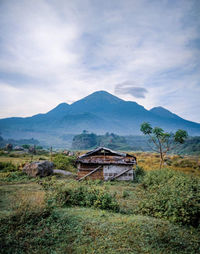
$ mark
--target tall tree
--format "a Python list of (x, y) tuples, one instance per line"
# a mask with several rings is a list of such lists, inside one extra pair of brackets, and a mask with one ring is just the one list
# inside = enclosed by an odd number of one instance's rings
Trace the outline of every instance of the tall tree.
[[(177, 130), (175, 134), (164, 132), (164, 130), (163, 129), (158, 127), (152, 128), (152, 127), (149, 123), (145, 122), (141, 125), (140, 131), (143, 132), (144, 135), (148, 135), (149, 137), (149, 145), (152, 150), (160, 154), (160, 168), (162, 167), (166, 154), (171, 150), (178, 144), (183, 144), (188, 136), (188, 135), (186, 131), (181, 129)], [(152, 145), (153, 143), (153, 147)]]

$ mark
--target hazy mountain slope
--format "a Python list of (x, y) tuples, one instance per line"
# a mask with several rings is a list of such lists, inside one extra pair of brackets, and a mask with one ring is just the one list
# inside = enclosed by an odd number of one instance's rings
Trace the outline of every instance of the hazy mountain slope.
[(50, 111), (45, 114), (40, 114), (30, 117), (21, 118), (17, 117), (2, 119), (0, 121), (0, 131), (4, 137), (20, 138), (29, 137), (46, 140), (62, 136), (69, 133), (79, 133), (85, 129), (92, 132), (101, 133), (110, 132), (117, 133), (122, 135), (129, 134), (135, 135), (140, 134), (140, 124), (145, 121), (150, 122), (154, 126), (159, 126), (168, 131), (174, 131), (178, 129), (184, 129), (188, 131), (190, 135), (200, 135), (200, 124), (185, 120), (162, 107), (157, 107), (147, 111), (143, 106), (131, 101), (125, 101), (104, 91), (98, 91), (70, 105), (66, 103), (62, 103)]
[(181, 120), (179, 119), (185, 120), (183, 119), (177, 115), (164, 108), (159, 106), (160, 107), (155, 107), (150, 110), (149, 111), (159, 116), (166, 118), (174, 119), (178, 119)]
[(46, 113), (45, 115), (49, 117), (54, 117), (58, 118), (59, 117), (63, 117), (63, 115), (67, 114), (68, 110), (69, 112), (70, 106), (70, 105), (66, 103), (62, 103), (60, 104), (53, 109)]

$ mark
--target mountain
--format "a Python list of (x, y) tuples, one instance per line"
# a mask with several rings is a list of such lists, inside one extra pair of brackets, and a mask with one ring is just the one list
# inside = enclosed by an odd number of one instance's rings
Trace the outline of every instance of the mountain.
[(60, 104), (50, 111), (46, 113), (46, 116), (53, 117), (57, 117), (55, 118), (60, 117), (61, 117), (69, 110), (70, 106), (70, 105), (66, 103), (62, 103)]
[(0, 119), (0, 131), (2, 136), (6, 138), (36, 138), (47, 144), (60, 144), (64, 142), (62, 137), (67, 135), (80, 133), (84, 130), (101, 134), (106, 132), (110, 132), (122, 135), (141, 135), (140, 128), (141, 123), (145, 121), (150, 123), (154, 126), (162, 127), (164, 130), (173, 132), (180, 128), (188, 131), (189, 135), (200, 135), (200, 124), (185, 120), (177, 115), (162, 107), (156, 107), (149, 110), (133, 101), (125, 101), (105, 91), (98, 91), (89, 95), (82, 99), (75, 102), (70, 105), (66, 103), (62, 103), (50, 111), (45, 114), (38, 114), (31, 117), (22, 118), (18, 117)]
[(159, 106), (160, 107), (155, 107), (150, 110), (150, 112), (151, 112), (161, 117), (173, 119), (177, 119), (181, 120), (179, 119), (185, 120), (183, 119), (177, 115), (164, 108)]

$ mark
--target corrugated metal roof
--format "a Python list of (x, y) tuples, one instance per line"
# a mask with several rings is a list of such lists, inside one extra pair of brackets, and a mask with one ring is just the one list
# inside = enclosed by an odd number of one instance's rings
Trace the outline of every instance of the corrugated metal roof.
[[(104, 164), (127, 165), (132, 165), (136, 164), (136, 157), (132, 155), (126, 154), (128, 153), (123, 153), (117, 152), (107, 148), (103, 147), (99, 147), (82, 155), (77, 158), (76, 163), (80, 162), (84, 164)], [(104, 153), (105, 150), (105, 155)], [(102, 153), (97, 153), (100, 152)]]
[(109, 152), (113, 155), (116, 155), (124, 157), (128, 156), (132, 157), (136, 158), (135, 157), (126, 153), (123, 153), (112, 150), (108, 148), (103, 147), (99, 147), (82, 155), (77, 158), (81, 158), (86, 157), (88, 156), (96, 153), (97, 152), (102, 150), (103, 152), (103, 150)]

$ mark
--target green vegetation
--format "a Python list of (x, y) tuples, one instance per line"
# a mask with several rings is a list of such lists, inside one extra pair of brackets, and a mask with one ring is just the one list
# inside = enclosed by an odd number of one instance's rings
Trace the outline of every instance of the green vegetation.
[(13, 164), (10, 162), (0, 162), (0, 170), (1, 174), (3, 172), (12, 172), (17, 170), (17, 166)]
[(1, 248), (0, 253), (6, 253), (3, 251), (7, 249), (7, 253), (100, 253), (98, 254), (107, 253), (189, 253), (198, 253), (199, 248), (198, 235), (193, 229), (190, 230), (173, 225), (167, 222), (146, 217), (140, 216), (131, 216), (116, 214), (112, 214), (103, 211), (84, 208), (68, 208), (55, 210), (50, 213), (45, 210), (29, 214), (21, 219), (21, 213), (1, 220), (1, 225), (0, 232), (3, 237), (1, 237)]
[(114, 196), (107, 192), (107, 189), (102, 187), (96, 186), (91, 182), (81, 183), (75, 182), (71, 182), (71, 183), (66, 185), (63, 181), (58, 183), (50, 181), (47, 186), (46, 181), (44, 184), (44, 189), (50, 189), (48, 193), (48, 197), (47, 200), (48, 204), (52, 203), (53, 207), (54, 205), (63, 206), (70, 206), (74, 205), (81, 206), (98, 208), (102, 209), (115, 211), (119, 211), (119, 205)]
[(134, 182), (138, 182), (138, 183), (142, 181), (146, 173), (143, 168), (144, 167), (136, 166), (134, 177)]
[(53, 162), (55, 166), (55, 168), (65, 170), (72, 172), (75, 172), (76, 171), (75, 167), (74, 163), (75, 164), (76, 157), (74, 156), (67, 156), (63, 154), (57, 154), (53, 156)]
[[(13, 162), (0, 163), (0, 175), (4, 174), (0, 182), (0, 247), (0, 253), (12, 253), (16, 254), (31, 253), (109, 253), (122, 253), (147, 253), (166, 254), (170, 253), (197, 254), (200, 248), (200, 206), (200, 179), (197, 174), (199, 168), (190, 157), (184, 158), (177, 156), (173, 156), (168, 159), (172, 167), (176, 168), (175, 164), (185, 170), (192, 165), (191, 172), (196, 171), (195, 175), (182, 173), (176, 170), (165, 169), (159, 170), (145, 170), (147, 164), (152, 169), (155, 165), (159, 166), (159, 157), (155, 154), (137, 153), (138, 165), (135, 172), (136, 177), (134, 182), (106, 182), (98, 180), (78, 182), (71, 178), (57, 175), (39, 179), (31, 179), (24, 175), (15, 162), (23, 158), (5, 157)], [(61, 167), (66, 166), (62, 169), (75, 171), (74, 165), (74, 157), (67, 156), (62, 154), (55, 154), (52, 159)], [(15, 178), (9, 180), (5, 174), (16, 174)], [(1, 160), (5, 159), (1, 156)]]
[[(107, 133), (104, 135), (98, 135), (84, 131), (81, 135), (75, 135), (72, 142), (72, 148), (76, 150), (85, 150), (94, 148), (98, 146), (104, 146), (114, 150), (135, 151), (153, 151), (150, 147), (148, 142), (149, 138), (146, 136), (135, 136), (131, 135), (127, 136), (121, 136), (111, 133)], [(170, 139), (171, 148), (168, 152), (168, 154), (180, 154), (185, 155), (183, 154), (194, 155), (200, 155), (200, 137), (188, 137), (184, 143), (174, 143)]]
[(188, 137), (188, 138), (185, 142), (184, 144), (180, 144), (176, 147), (177, 148), (172, 151), (177, 152), (180, 154), (187, 154), (196, 155), (200, 155), (200, 137)]
[[(24, 149), (25, 148), (28, 148), (31, 144), (32, 146), (34, 145), (38, 145), (39, 143), (39, 141), (35, 139), (31, 138), (32, 139), (21, 139), (17, 140), (13, 139), (3, 139), (0, 135), (0, 147), (2, 148), (6, 146), (6, 144), (12, 144), (14, 146), (21, 146), (25, 145)], [(25, 146), (27, 145), (28, 147)]]
[(88, 133), (87, 131), (83, 131), (83, 133), (79, 135), (74, 136), (72, 144), (72, 148), (75, 149), (79, 150), (83, 149), (91, 149), (95, 147), (102, 146), (112, 149), (119, 150), (130, 150), (131, 148), (127, 143), (126, 138), (112, 133), (107, 133), (104, 135), (97, 135), (93, 133)]
[(171, 222), (181, 223), (198, 227), (200, 224), (200, 179), (189, 176), (187, 176), (182, 173), (171, 170), (164, 169), (162, 170), (150, 171), (143, 177), (142, 185), (145, 191), (145, 194), (138, 207), (138, 213), (146, 215), (152, 216), (169, 220)]
[(159, 153), (160, 157), (160, 168), (162, 167), (166, 154), (170, 152), (173, 148), (175, 144), (183, 144), (187, 138), (188, 136), (187, 132), (179, 129), (175, 134), (171, 134), (166, 132), (161, 128), (157, 127), (152, 128), (150, 124), (146, 122), (144, 122), (141, 126), (141, 128), (140, 129), (143, 134), (148, 136), (149, 138), (149, 142), (153, 144), (149, 146), (151, 149), (156, 152)]
[(30, 179), (27, 175), (20, 170), (19, 171), (19, 166), (14, 164), (10, 162), (0, 162), (0, 183), (3, 182), (16, 182)]

